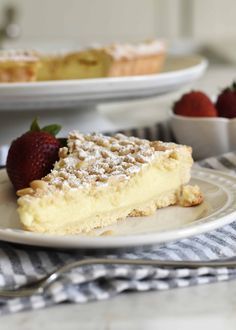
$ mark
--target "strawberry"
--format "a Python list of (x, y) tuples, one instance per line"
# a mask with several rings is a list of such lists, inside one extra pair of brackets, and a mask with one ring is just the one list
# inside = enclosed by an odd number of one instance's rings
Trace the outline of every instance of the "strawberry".
[(218, 115), (221, 117), (231, 118), (235, 118), (236, 116), (236, 82), (235, 82), (229, 87), (228, 87), (221, 92), (218, 97), (216, 103), (216, 107), (218, 111)]
[(36, 120), (34, 120), (30, 130), (12, 142), (8, 153), (6, 167), (8, 175), (15, 189), (18, 190), (29, 186), (30, 182), (37, 179), (40, 179), (44, 176), (49, 173), (54, 163), (58, 158), (58, 152), (60, 147), (60, 143), (58, 139), (56, 139), (54, 135), (58, 133), (61, 127), (57, 125), (51, 125), (40, 129)]
[(173, 109), (174, 113), (178, 115), (196, 117), (216, 117), (217, 115), (217, 111), (214, 105), (207, 95), (202, 92), (198, 91), (192, 91), (190, 92), (185, 94), (174, 104)]

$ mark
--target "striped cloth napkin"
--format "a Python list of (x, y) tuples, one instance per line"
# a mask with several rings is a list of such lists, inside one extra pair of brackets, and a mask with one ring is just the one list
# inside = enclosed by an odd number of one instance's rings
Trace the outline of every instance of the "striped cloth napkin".
[[(85, 303), (92, 300), (100, 300), (107, 299), (127, 290), (131, 291), (163, 290), (228, 280), (236, 278), (236, 270), (224, 268), (214, 269), (205, 267), (194, 270), (186, 269), (178, 269), (170, 270), (157, 267), (94, 265), (75, 269), (65, 274), (55, 282), (41, 295), (36, 295), (26, 298), (8, 299), (0, 297), (0, 315), (25, 310), (30, 310), (42, 308), (64, 302), (79, 303)], [(100, 251), (83, 251), (79, 250), (61, 251), (49, 249), (22, 246), (0, 242), (0, 289), (6, 287), (12, 288), (16, 285), (22, 285), (33, 282), (43, 277), (60, 266), (72, 261), (94, 257), (119, 258), (132, 258), (182, 260), (203, 260), (218, 259), (226, 257), (236, 257), (236, 218), (235, 222), (208, 233), (166, 244), (136, 250), (108, 252)], [(236, 153), (229, 153), (222, 156), (201, 161), (196, 165), (226, 171), (232, 174), (236, 173)]]

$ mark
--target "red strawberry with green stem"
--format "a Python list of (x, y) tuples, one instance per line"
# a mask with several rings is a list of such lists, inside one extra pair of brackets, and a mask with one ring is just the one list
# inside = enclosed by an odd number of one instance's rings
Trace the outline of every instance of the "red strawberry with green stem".
[(58, 152), (61, 145), (59, 140), (54, 136), (59, 132), (61, 128), (59, 125), (53, 125), (45, 126), (41, 130), (36, 120), (34, 120), (29, 131), (24, 134), (12, 142), (8, 153), (6, 167), (8, 175), (15, 189), (18, 190), (29, 186), (30, 182), (34, 180), (40, 179), (49, 173), (58, 157)]
[(236, 116), (236, 82), (232, 82), (234, 83), (229, 87), (225, 88), (220, 94), (217, 99), (216, 103), (216, 107), (218, 111), (218, 115), (221, 117), (231, 118), (235, 118)]

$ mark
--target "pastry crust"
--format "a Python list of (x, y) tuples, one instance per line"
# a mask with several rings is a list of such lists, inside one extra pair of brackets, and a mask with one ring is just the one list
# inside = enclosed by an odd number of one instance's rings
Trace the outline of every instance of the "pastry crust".
[(181, 190), (179, 192), (177, 199), (177, 204), (184, 207), (189, 207), (198, 205), (202, 203), (204, 199), (202, 192), (201, 192), (199, 187), (196, 185), (193, 186), (189, 185), (185, 185), (187, 186), (183, 186)]
[(39, 63), (39, 59), (35, 52), (25, 51), (0, 51), (0, 83), (9, 82), (27, 82), (36, 81), (37, 77), (37, 72)]

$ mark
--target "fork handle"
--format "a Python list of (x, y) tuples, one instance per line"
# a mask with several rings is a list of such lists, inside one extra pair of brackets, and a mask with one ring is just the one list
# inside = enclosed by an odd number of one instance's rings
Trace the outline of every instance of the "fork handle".
[(207, 261), (192, 261), (184, 260), (186, 261), (166, 260), (161, 260), (139, 259), (124, 259), (98, 258), (94, 258), (90, 259), (81, 260), (69, 263), (65, 265), (58, 269), (58, 272), (65, 272), (69, 270), (80, 266), (93, 265), (98, 265), (102, 264), (107, 265), (126, 265), (149, 266), (153, 266), (167, 268), (189, 268), (194, 269), (202, 267), (221, 268), (236, 268), (236, 259), (217, 260)]
[(150, 266), (166, 268), (172, 269), (181, 268), (186, 268), (195, 269), (204, 267), (217, 268), (236, 268), (236, 259), (228, 259), (221, 261), (214, 260), (210, 261), (187, 261), (161, 260), (139, 259), (126, 259), (96, 258), (88, 259), (71, 262), (59, 268), (46, 278), (42, 282), (42, 286), (45, 287), (53, 282), (62, 274), (74, 268), (91, 265), (127, 265), (146, 266)]
[(12, 298), (15, 297), (25, 297), (30, 296), (34, 294), (38, 294), (43, 293), (46, 288), (56, 280), (64, 273), (74, 268), (80, 267), (88, 265), (125, 265), (148, 266), (152, 266), (172, 269), (185, 268), (195, 269), (203, 267), (218, 268), (236, 268), (236, 259), (228, 259), (220, 261), (215, 260), (209, 261), (184, 261), (162, 260), (131, 259), (118, 259), (94, 258), (92, 259), (88, 259), (71, 262), (59, 268), (48, 275), (44, 278), (34, 283), (27, 285), (23, 287), (10, 289), (0, 289), (0, 297)]

